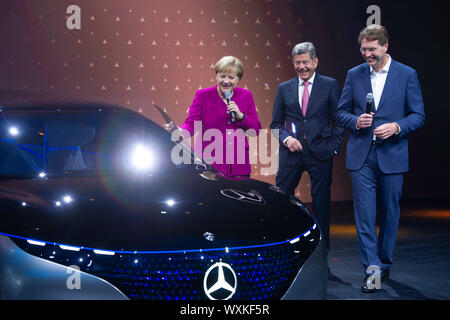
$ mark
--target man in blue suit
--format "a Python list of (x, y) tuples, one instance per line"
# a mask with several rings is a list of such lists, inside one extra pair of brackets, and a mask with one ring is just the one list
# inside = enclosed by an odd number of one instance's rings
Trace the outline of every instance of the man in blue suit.
[(311, 181), (311, 191), (313, 211), (323, 234), (327, 249), (329, 248), (330, 192), (332, 177), (333, 157), (337, 154), (342, 142), (344, 129), (334, 126), (336, 109), (340, 94), (337, 80), (317, 74), (315, 70), (319, 64), (314, 45), (308, 41), (296, 45), (292, 51), (292, 59), (294, 68), (298, 76), (279, 85), (274, 105), (271, 129), (278, 130), (280, 143), (279, 156), (279, 166), (276, 178), (276, 185), (292, 197), (304, 171), (308, 171)]
[[(400, 212), (399, 202), (403, 183), (403, 174), (408, 171), (408, 135), (423, 125), (425, 120), (425, 114), (420, 84), (415, 70), (394, 60), (387, 54), (388, 44), (388, 35), (386, 29), (379, 25), (371, 25), (361, 31), (359, 36), (360, 50), (365, 63), (349, 70), (337, 110), (337, 122), (349, 130), (347, 149), (346, 166), (349, 170), (353, 188), (355, 222), (361, 262), (366, 274), (361, 288), (362, 292), (373, 292), (379, 288), (368, 283), (368, 268), (381, 271), (381, 281), (389, 278), (389, 271), (393, 262), (392, 258), (399, 224)], [(373, 94), (372, 110), (366, 110), (366, 99), (368, 92)], [(379, 214), (380, 232), (377, 240), (376, 222), (377, 210)]]

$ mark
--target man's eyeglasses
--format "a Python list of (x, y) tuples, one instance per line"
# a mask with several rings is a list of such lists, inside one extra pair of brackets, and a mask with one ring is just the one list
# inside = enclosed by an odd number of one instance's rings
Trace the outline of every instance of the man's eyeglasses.
[(368, 52), (372, 53), (376, 51), (378, 49), (373, 47), (371, 48), (362, 48), (361, 46), (360, 51), (362, 53), (364, 53)]

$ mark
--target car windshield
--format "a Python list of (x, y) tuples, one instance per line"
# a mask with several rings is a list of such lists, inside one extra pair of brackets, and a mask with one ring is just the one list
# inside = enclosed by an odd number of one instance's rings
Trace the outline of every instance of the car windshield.
[(25, 176), (71, 174), (88, 175), (115, 173), (133, 173), (161, 172), (187, 166), (183, 165), (176, 166), (171, 160), (171, 153), (174, 146), (169, 133), (155, 123), (135, 112), (121, 108), (80, 108), (48, 109), (35, 107), (22, 110), (20, 108), (4, 109), (0, 114), (0, 176)]

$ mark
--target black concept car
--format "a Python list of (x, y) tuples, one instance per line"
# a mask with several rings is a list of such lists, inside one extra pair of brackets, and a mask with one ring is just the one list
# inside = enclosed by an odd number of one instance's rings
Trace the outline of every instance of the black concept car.
[(327, 259), (319, 227), (304, 205), (297, 199), (290, 198), (275, 186), (254, 179), (232, 180), (223, 177), (211, 167), (193, 157), (192, 163), (175, 165), (171, 160), (171, 154), (178, 142), (173, 142), (169, 132), (139, 113), (116, 105), (74, 99), (70, 94), (57, 94), (39, 90), (0, 89), (0, 299), (133, 299), (178, 300), (226, 299), (237, 300), (318, 299), (325, 298), (327, 279)]

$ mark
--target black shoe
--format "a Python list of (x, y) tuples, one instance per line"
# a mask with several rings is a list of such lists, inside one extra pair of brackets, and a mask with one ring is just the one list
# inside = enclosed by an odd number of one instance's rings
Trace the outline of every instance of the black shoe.
[(389, 279), (390, 277), (390, 269), (382, 269), (381, 276), (381, 281), (385, 281)]

